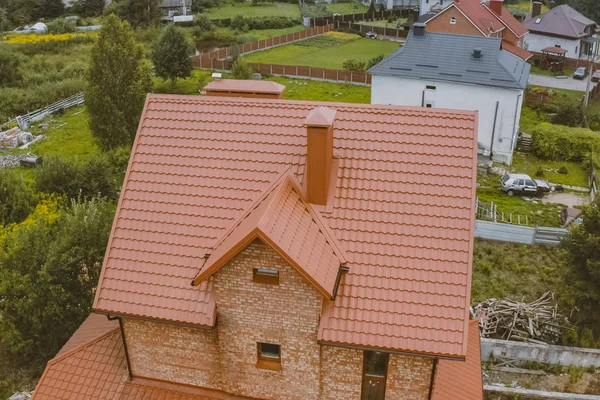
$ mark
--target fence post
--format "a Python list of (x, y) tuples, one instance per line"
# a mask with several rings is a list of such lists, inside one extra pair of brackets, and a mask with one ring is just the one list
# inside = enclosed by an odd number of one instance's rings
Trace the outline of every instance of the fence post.
[(339, 70), (336, 70), (336, 81), (339, 82)]

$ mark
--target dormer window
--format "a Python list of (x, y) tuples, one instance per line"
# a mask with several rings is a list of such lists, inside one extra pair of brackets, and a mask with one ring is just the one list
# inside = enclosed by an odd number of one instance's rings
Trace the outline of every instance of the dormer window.
[(253, 281), (258, 283), (275, 284), (279, 284), (279, 271), (275, 269), (255, 268), (253, 270)]
[(538, 18), (535, 20), (535, 24), (540, 24), (542, 20), (541, 18)]
[(450, 24), (454, 24), (452, 25), (456, 24), (456, 19), (457, 18), (453, 17), (450, 19)]

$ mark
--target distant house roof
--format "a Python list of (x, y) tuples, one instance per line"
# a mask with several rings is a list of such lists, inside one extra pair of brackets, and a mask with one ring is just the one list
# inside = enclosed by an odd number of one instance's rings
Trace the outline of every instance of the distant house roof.
[[(515, 89), (525, 89), (530, 71), (530, 65), (522, 59), (511, 54), (501, 49), (501, 39), (481, 36), (459, 35), (444, 33), (427, 32), (422, 36), (417, 36), (411, 31), (404, 46), (393, 53), (368, 71), (373, 75), (392, 76), (405, 78), (424, 79), (481, 85)], [(474, 58), (473, 54), (475, 49), (481, 50), (481, 58)]]
[[(374, 105), (262, 99), (149, 94), (143, 110), (94, 302), (96, 312), (197, 325), (213, 323), (214, 307), (212, 278), (191, 287), (191, 282), (202, 269), (205, 255), (234, 247), (225, 244), (243, 218), (253, 204), (266, 207), (263, 217), (276, 218), (269, 210), (281, 211), (281, 222), (294, 205), (293, 217), (303, 220), (290, 222), (289, 227), (310, 233), (319, 224), (322, 235), (311, 236), (325, 252), (335, 251), (336, 243), (322, 240), (330, 234), (344, 251), (349, 271), (342, 275), (334, 302), (324, 297), (318, 337), (320, 343), (465, 358), (470, 291), (474, 220), (477, 137), (477, 112), (467, 111)], [(301, 186), (304, 182), (307, 148), (307, 116), (320, 105), (336, 111), (333, 125), (334, 153), (339, 164), (332, 189), (331, 209), (311, 205), (316, 217), (304, 205), (301, 192), (276, 189), (282, 197), (259, 201), (288, 169)], [(325, 288), (332, 282), (327, 271), (309, 271), (311, 255), (295, 254), (296, 248), (287, 242), (308, 239), (276, 227), (268, 233), (291, 258)], [(271, 229), (268, 224), (256, 222), (262, 231)], [(325, 265), (341, 256), (325, 256)]]
[(568, 51), (565, 49), (554, 46), (550, 46), (552, 47), (547, 47), (541, 50), (544, 52), (546, 52), (558, 54), (566, 54)]
[(481, 365), (480, 333), (479, 331), (478, 320), (471, 320), (469, 326), (467, 355), (464, 362), (451, 361), (447, 360), (439, 360), (436, 370), (434, 380), (434, 387), (431, 400), (483, 400), (483, 385)]
[[(159, 4), (159, 8), (173, 8), (182, 7), (182, 0), (161, 0)], [(183, 0), (185, 1), (185, 5), (186, 7), (190, 7), (192, 3), (192, 0)]]
[(528, 30), (533, 33), (570, 38), (574, 39), (589, 36), (595, 32), (596, 23), (578, 12), (570, 6), (565, 4), (556, 7), (544, 13), (529, 19), (524, 23)]
[(225, 398), (233, 400), (246, 400), (246, 398), (229, 395), (225, 396), (223, 392), (202, 389), (174, 383), (159, 382), (138, 378), (129, 379), (123, 342), (117, 321), (108, 321), (106, 316), (92, 314), (73, 335), (68, 349), (63, 348), (57, 356), (48, 362), (47, 366), (34, 391), (32, 400), (77, 400), (81, 399), (92, 400), (135, 400), (139, 399), (150, 400), (216, 400)]
[(502, 11), (500, 15), (495, 13), (490, 7), (490, 2), (483, 3), (479, 0), (457, 0), (442, 11), (427, 20), (430, 20), (442, 15), (449, 9), (453, 7), (462, 12), (477, 28), (483, 35), (487, 36), (491, 33), (499, 31), (505, 28), (510, 30), (518, 37), (525, 35), (527, 30), (506, 8), (502, 7)]

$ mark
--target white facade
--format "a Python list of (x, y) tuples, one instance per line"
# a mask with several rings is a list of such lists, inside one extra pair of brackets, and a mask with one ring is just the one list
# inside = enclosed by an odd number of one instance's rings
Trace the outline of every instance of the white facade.
[(510, 165), (512, 161), (512, 153), (516, 146), (520, 116), (523, 100), (523, 90), (438, 81), (373, 75), (372, 79), (371, 104), (378, 104), (412, 106), (417, 106), (478, 111), (478, 139), (479, 153), (487, 155), (493, 150), (493, 159)]
[(567, 50), (566, 57), (569, 58), (579, 58), (581, 51), (581, 39), (569, 39), (543, 35), (533, 33), (529, 32), (525, 39), (525, 47), (528, 51), (539, 52), (543, 49), (549, 47), (557, 46), (557, 45), (563, 49)]
[(424, 14), (429, 13), (432, 7), (436, 7), (437, 9), (441, 9), (446, 7), (451, 4), (454, 3), (454, 0), (419, 0), (419, 15), (423, 15)]

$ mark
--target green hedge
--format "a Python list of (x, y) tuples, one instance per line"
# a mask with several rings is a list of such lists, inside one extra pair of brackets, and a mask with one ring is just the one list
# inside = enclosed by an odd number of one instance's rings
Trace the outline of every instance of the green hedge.
[(213, 20), (216, 25), (223, 27), (230, 27), (237, 30), (242, 30), (246, 25), (248, 30), (280, 29), (292, 27), (301, 24), (301, 21), (295, 18), (280, 16), (252, 17), (246, 17), (240, 14), (232, 18)]
[(591, 130), (582, 128), (574, 128), (561, 125), (555, 125), (548, 123), (543, 123), (532, 129), (532, 151), (539, 157), (551, 160), (580, 162), (585, 159), (587, 154), (591, 152), (600, 153), (600, 136)]

